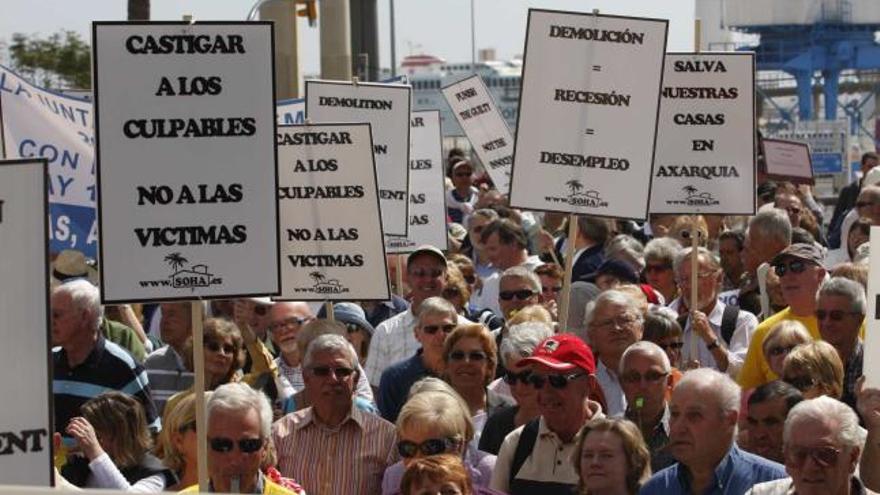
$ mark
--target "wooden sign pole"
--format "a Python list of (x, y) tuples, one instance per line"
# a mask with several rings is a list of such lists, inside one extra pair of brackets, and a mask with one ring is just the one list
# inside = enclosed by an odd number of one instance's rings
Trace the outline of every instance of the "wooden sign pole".
[[(694, 329), (694, 312), (700, 309), (697, 305), (698, 299), (698, 288), (699, 272), (698, 254), (699, 242), (698, 215), (693, 215), (691, 227), (691, 246), (692, 246), (690, 287), (691, 289), (689, 310), (690, 314), (691, 334), (690, 342), (691, 344), (691, 354), (692, 360), (697, 361), (699, 340)], [(694, 30), (695, 34), (694, 49), (696, 53), (700, 53), (701, 37), (701, 19), (695, 19)]]
[(568, 317), (572, 279), (572, 271), (575, 251), (575, 247), (578, 230), (577, 225), (577, 215), (570, 213), (569, 218), (568, 232), (566, 246), (566, 252), (564, 256), (565, 263), (564, 272), (563, 289), (560, 301), (558, 317), (560, 332), (567, 332)]
[(193, 345), (193, 362), (195, 377), (194, 386), (197, 441), (197, 461), (199, 492), (209, 492), (207, 453), (207, 423), (206, 419), (204, 354), (203, 307), (201, 301), (191, 301), (191, 322)]

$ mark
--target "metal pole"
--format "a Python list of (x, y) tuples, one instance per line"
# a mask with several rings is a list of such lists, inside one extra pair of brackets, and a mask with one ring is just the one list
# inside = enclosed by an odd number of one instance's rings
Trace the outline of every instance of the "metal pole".
[(472, 73), (476, 73), (476, 59), (475, 36), (475, 0), (470, 0), (471, 14), (471, 41), (472, 63)]
[(389, 0), (390, 6), (390, 47), (391, 69), (391, 77), (397, 77), (396, 56), (396, 36), (395, 29), (394, 4), (394, 0)]

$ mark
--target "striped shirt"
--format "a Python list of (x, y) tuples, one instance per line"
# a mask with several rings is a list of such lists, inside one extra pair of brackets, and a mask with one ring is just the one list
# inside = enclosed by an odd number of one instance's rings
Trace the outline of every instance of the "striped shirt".
[(395, 449), (396, 437), (394, 425), (375, 415), (352, 408), (350, 415), (337, 426), (332, 428), (322, 424), (313, 416), (313, 408), (309, 408), (289, 414), (274, 423), (272, 436), (278, 456), (278, 468), (283, 476), (296, 479), (310, 495), (380, 495), (383, 474), (386, 468), (397, 460)]
[(170, 345), (166, 345), (149, 354), (144, 363), (147, 372), (154, 401), (160, 415), (164, 414), (165, 405), (169, 398), (178, 392), (191, 388), (194, 381), (194, 374), (186, 368), (182, 358)]
[(94, 347), (85, 360), (74, 368), (69, 367), (66, 351), (60, 347), (53, 349), (53, 384), (55, 431), (63, 433), (71, 418), (81, 415), (80, 406), (89, 400), (105, 392), (116, 391), (130, 395), (139, 400), (144, 407), (148, 425), (154, 432), (160, 430), (160, 421), (152, 397), (146, 372), (143, 367), (134, 360), (130, 354), (117, 345), (107, 340), (99, 334)]

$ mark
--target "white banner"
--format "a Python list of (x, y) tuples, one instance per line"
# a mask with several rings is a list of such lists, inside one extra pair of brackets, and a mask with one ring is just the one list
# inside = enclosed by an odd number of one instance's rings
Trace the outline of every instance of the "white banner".
[(385, 235), (407, 235), (408, 215), (408, 182), (411, 97), (412, 89), (409, 85), (365, 83), (353, 84), (349, 82), (306, 80), (306, 117), (313, 123), (367, 122), (371, 124), (373, 135), (373, 148), (378, 176), (380, 204)]
[(880, 294), (880, 227), (872, 226), (870, 232), (870, 263), (867, 296), (867, 305), (866, 326), (863, 357), (863, 374), (866, 378), (866, 387), (880, 388), (880, 315), (877, 304)]
[(517, 136), (511, 182), (510, 204), (514, 207), (614, 217), (645, 219), (647, 212), (668, 21), (662, 20), (529, 9)]
[(370, 124), (325, 124), (279, 127), (278, 139), (281, 217), (282, 287), (280, 299), (303, 300), (389, 300), (390, 296), (379, 206), (377, 181)]
[(496, 188), (503, 194), (508, 194), (510, 187), (510, 174), (514, 144), (513, 138), (491, 94), (480, 76), (475, 75), (446, 87), (442, 89), (443, 95), (449, 105), (457, 121), (464, 131), (473, 148), (489, 175)]
[(97, 248), (97, 227), (94, 210), (96, 193), (91, 103), (37, 87), (0, 65), (0, 120), (2, 124), (2, 146), (6, 158), (44, 158), (49, 162), (48, 183), (50, 224), (48, 229), (51, 251), (56, 252), (66, 249), (76, 249), (95, 259)]
[(278, 235), (272, 23), (126, 23), (102, 22), (93, 24), (93, 57), (98, 169), (102, 298), (107, 302), (278, 294), (280, 289)]
[(756, 158), (754, 84), (754, 53), (739, 52), (735, 53), (678, 53), (666, 55), (653, 180), (651, 186), (651, 213), (675, 214), (684, 213), (750, 215), (755, 213), (755, 162)]
[(48, 260), (45, 236), (48, 221), (46, 177), (48, 165), (45, 160), (0, 161), (0, 295), (0, 360), (3, 364), (0, 395), (6, 399), (0, 409), (0, 478), (3, 483), (26, 485), (50, 486), (52, 478), (52, 436), (50, 354), (48, 310)]
[(305, 123), (305, 99), (289, 99), (287, 100), (281, 100), (276, 103), (276, 120), (279, 125), (299, 125)]
[(443, 250), (448, 250), (446, 225), (445, 179), (439, 109), (412, 112), (411, 125), (411, 147), (409, 188), (410, 206), (409, 234), (405, 237), (386, 236), (385, 240), (386, 250), (390, 253), (411, 252), (421, 245), (428, 244)]

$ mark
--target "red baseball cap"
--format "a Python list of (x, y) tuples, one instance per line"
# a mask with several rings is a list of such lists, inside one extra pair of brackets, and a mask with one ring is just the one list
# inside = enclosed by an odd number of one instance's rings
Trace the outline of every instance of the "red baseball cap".
[(595, 373), (595, 359), (589, 346), (580, 338), (572, 334), (559, 334), (547, 338), (539, 344), (530, 356), (520, 361), (524, 363), (531, 363), (543, 365), (558, 371), (569, 371), (579, 368), (591, 374)]

